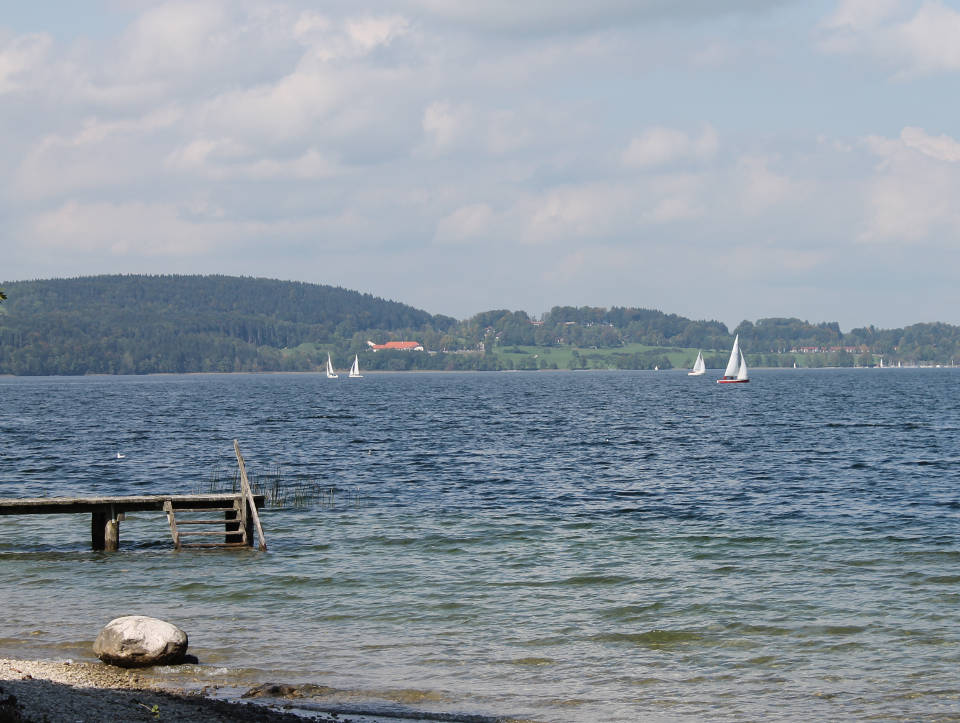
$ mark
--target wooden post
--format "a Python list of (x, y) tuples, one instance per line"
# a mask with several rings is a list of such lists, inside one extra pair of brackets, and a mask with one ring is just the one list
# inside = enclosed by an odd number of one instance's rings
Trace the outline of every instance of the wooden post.
[(97, 550), (114, 551), (119, 548), (119, 522), (121, 517), (116, 514), (113, 504), (92, 512), (91, 529), (92, 549)]
[(119, 524), (120, 518), (117, 514), (113, 505), (110, 505), (108, 519), (105, 525), (105, 545), (104, 549), (107, 551), (115, 551), (119, 549), (120, 536), (119, 533)]
[[(243, 516), (244, 526), (244, 539), (248, 541), (249, 546), (253, 547), (254, 530), (253, 516), (248, 513)], [(243, 503), (245, 510), (248, 506), (248, 505), (245, 499)], [(265, 542), (264, 545), (261, 549), (265, 549)]]
[(109, 512), (99, 509), (92, 512), (91, 527), (92, 550), (105, 550), (105, 530)]
[[(234, 439), (234, 448), (238, 463), (241, 479), (241, 488), (244, 500), (248, 513), (247, 518), (252, 521), (258, 534), (259, 544), (259, 549), (265, 551), (267, 548), (255, 501), (253, 497), (245, 467), (245, 463), (239, 448), (238, 441)], [(252, 547), (252, 530), (250, 530), (249, 540)]]
[(174, 544), (174, 550), (181, 550), (181, 541), (175, 519), (175, 513), (173, 509), (172, 500), (168, 500), (164, 501), (163, 508), (167, 515), (170, 528)]

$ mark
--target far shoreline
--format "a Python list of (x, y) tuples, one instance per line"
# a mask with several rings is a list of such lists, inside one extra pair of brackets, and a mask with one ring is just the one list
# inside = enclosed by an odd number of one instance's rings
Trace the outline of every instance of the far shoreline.
[[(676, 367), (668, 369), (623, 369), (607, 368), (561, 369), (510, 369), (488, 370), (439, 370), (423, 369), (401, 370), (378, 370), (364, 371), (363, 377), (406, 375), (492, 375), (505, 373), (546, 374), (563, 373), (618, 373), (629, 372), (667, 374), (688, 373), (687, 367)], [(93, 373), (78, 375), (26, 375), (0, 374), (0, 379), (74, 379), (97, 378), (139, 378), (213, 376), (305, 376), (310, 375), (323, 376), (325, 372), (321, 369), (314, 371), (291, 371), (281, 370), (259, 371), (208, 371), (186, 372), (153, 372), (142, 374), (127, 374)], [(843, 367), (839, 366), (805, 367), (784, 367), (752, 366), (750, 371), (785, 371), (783, 372), (854, 370), (881, 370), (881, 367)], [(899, 367), (883, 367), (882, 370), (899, 371), (936, 370), (959, 369), (960, 365), (915, 365)], [(718, 376), (722, 375), (723, 369), (707, 369), (706, 378), (714, 373)], [(344, 374), (341, 378), (350, 381)]]

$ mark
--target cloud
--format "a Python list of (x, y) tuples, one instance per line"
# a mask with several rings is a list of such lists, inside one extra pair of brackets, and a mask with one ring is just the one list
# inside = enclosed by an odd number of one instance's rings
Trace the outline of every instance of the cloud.
[(710, 158), (716, 153), (719, 145), (717, 133), (711, 126), (705, 125), (698, 137), (693, 137), (682, 131), (671, 128), (659, 127), (649, 128), (631, 140), (622, 157), (622, 161), (626, 166), (636, 168), (645, 168), (664, 165), (680, 161), (702, 161)]
[(58, 252), (64, 259), (82, 256), (95, 256), (105, 260), (122, 258), (157, 260), (198, 259), (214, 253), (222, 255), (227, 248), (234, 254), (241, 253), (254, 256), (280, 254), (283, 248), (311, 246), (319, 253), (336, 250), (341, 240), (368, 237), (373, 226), (369, 220), (348, 209), (339, 209), (328, 215), (315, 214), (296, 218), (281, 217), (276, 219), (244, 218), (236, 212), (202, 199), (174, 203), (133, 201), (119, 202), (69, 200), (55, 208), (35, 214), (23, 226), (18, 235), (27, 247)]
[(557, 187), (521, 202), (515, 210), (522, 225), (519, 231), (519, 240), (525, 243), (536, 244), (558, 243), (570, 239), (593, 239), (599, 241), (619, 232), (625, 223), (631, 225), (635, 222), (625, 211), (633, 206), (634, 188), (610, 183), (584, 183), (575, 185)]
[(0, 95), (11, 92), (23, 87), (24, 78), (44, 60), (52, 44), (52, 40), (48, 34), (29, 34), (9, 38), (5, 41), (0, 36)]
[(303, 11), (293, 25), (293, 35), (311, 51), (309, 57), (321, 62), (360, 58), (368, 55), (378, 49), (388, 46), (411, 31), (411, 22), (403, 15), (367, 15), (337, 19), (312, 11)]
[(864, 224), (857, 240), (863, 243), (901, 244), (952, 247), (960, 247), (960, 210), (955, 201), (960, 194), (960, 143), (947, 135), (931, 136), (921, 128), (909, 127), (902, 130), (899, 138), (868, 137), (863, 143), (880, 161), (873, 177), (865, 186)]
[(28, 241), (33, 245), (70, 254), (105, 253), (115, 256), (192, 256), (207, 252), (215, 245), (225, 239), (225, 224), (208, 225), (192, 223), (186, 219), (183, 210), (170, 204), (135, 202), (126, 204), (103, 202), (85, 203), (70, 201), (55, 209), (39, 214), (29, 223), (26, 233)]
[(900, 13), (904, 5), (904, 0), (841, 0), (832, 14), (823, 20), (821, 24), (825, 28), (832, 30), (844, 30), (859, 31), (875, 28)]
[(167, 2), (147, 10), (138, 17), (127, 32), (123, 42), (126, 57), (123, 71), (137, 77), (162, 75), (170, 72), (181, 73), (188, 69), (201, 67), (230, 41), (226, 11), (219, 2)]
[(442, 244), (456, 244), (488, 239), (495, 220), (495, 214), (491, 206), (485, 203), (475, 203), (460, 207), (440, 220), (437, 225), (435, 240)]
[(786, 176), (769, 169), (773, 159), (765, 156), (747, 155), (740, 158), (732, 175), (733, 185), (740, 199), (740, 205), (744, 212), (755, 215), (775, 206), (791, 201), (797, 201), (804, 192), (802, 185)]
[(442, 100), (431, 102), (424, 110), (421, 124), (425, 138), (425, 148), (429, 154), (440, 155), (455, 152), (472, 152), (498, 156), (513, 153), (527, 146), (532, 140), (532, 134), (526, 121), (516, 109), (479, 109), (468, 103), (458, 103)]
[(960, 143), (951, 137), (944, 134), (934, 137), (927, 134), (921, 128), (907, 127), (901, 133), (901, 139), (906, 146), (916, 150), (933, 159), (950, 162), (960, 162)]
[(79, 130), (71, 134), (51, 134), (41, 138), (24, 152), (8, 194), (17, 199), (37, 199), (54, 197), (79, 191), (114, 189), (127, 186), (135, 181), (153, 178), (160, 165), (155, 139), (171, 130), (181, 118), (181, 110), (172, 107), (160, 109), (138, 118), (110, 120), (87, 118)]
[(949, 7), (939, 0), (926, 0), (919, 5), (905, 0), (843, 0), (833, 13), (822, 21), (821, 28), (824, 33), (820, 46), (825, 52), (861, 55), (874, 58), (879, 64), (893, 69), (896, 76), (901, 77), (960, 71), (960, 12)]

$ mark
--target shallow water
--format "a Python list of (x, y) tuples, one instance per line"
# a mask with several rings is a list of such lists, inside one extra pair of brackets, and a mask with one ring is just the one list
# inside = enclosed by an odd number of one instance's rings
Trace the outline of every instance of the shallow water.
[(238, 438), (251, 472), (336, 487), (334, 497), (308, 507), (263, 510), (269, 552), (174, 552), (162, 513), (135, 513), (121, 523), (121, 550), (115, 554), (89, 551), (89, 519), (84, 515), (4, 517), (0, 526), (0, 654), (86, 658), (95, 633), (112, 617), (136, 612), (170, 619), (188, 632), (203, 675), (226, 675), (240, 686), (266, 680), (330, 685), (391, 708), (518, 716), (554, 721), (714, 720), (844, 718), (925, 719), (960, 715), (960, 448), (960, 371), (932, 370), (757, 370), (750, 385), (725, 386), (678, 372), (401, 374), (329, 381), (321, 375), (218, 375), (62, 378), (0, 378), (0, 496), (191, 493), (233, 475), (232, 440)]

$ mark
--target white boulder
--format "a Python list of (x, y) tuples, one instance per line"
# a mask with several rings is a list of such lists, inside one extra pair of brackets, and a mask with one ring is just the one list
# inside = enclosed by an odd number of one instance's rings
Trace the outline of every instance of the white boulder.
[(145, 616), (134, 615), (121, 617), (110, 621), (99, 633), (94, 644), (94, 652), (103, 662), (122, 667), (143, 667), (155, 665), (174, 664), (182, 662), (185, 656), (188, 644), (187, 634), (176, 626), (163, 620)]

